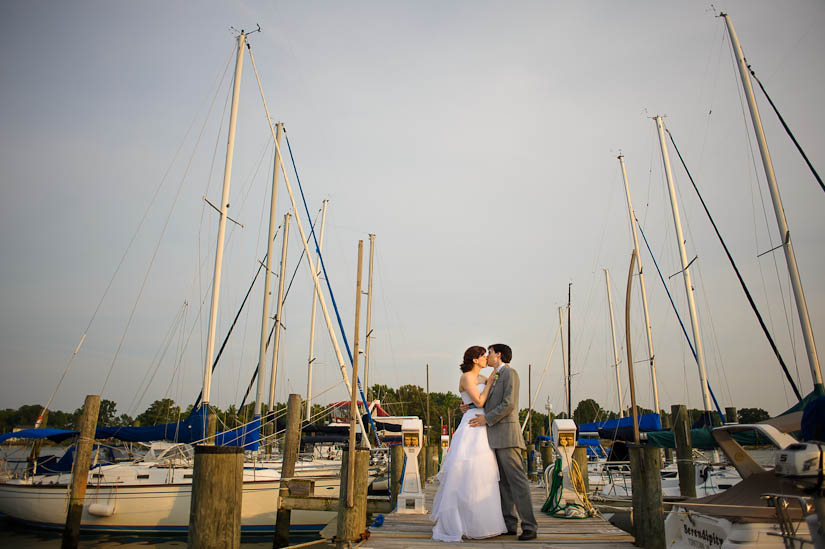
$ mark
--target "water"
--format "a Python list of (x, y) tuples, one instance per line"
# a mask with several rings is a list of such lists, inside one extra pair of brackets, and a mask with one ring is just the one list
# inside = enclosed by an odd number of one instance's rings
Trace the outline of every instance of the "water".
[[(62, 537), (61, 532), (34, 529), (11, 521), (4, 517), (0, 517), (0, 547), (29, 548), (35, 549), (56, 548), (61, 547)], [(97, 548), (118, 547), (145, 547), (149, 546), (164, 547), (187, 547), (187, 540), (185, 536), (159, 536), (119, 534), (82, 534), (80, 540), (79, 547), (93, 547)], [(242, 538), (241, 548), (272, 548), (272, 535), (247, 537)], [(297, 544), (319, 539), (317, 535), (290, 536), (290, 544)]]

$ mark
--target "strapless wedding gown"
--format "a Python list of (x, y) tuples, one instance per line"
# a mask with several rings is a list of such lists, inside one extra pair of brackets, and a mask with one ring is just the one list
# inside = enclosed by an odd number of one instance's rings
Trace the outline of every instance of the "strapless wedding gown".
[[(449, 450), (443, 460), (441, 469), (437, 476), (440, 485), (435, 496), (430, 520), (434, 522), (432, 539), (449, 542), (460, 542), (463, 537), (477, 539), (497, 536), (507, 531), (501, 509), (498, 467), (494, 452), (489, 446), (486, 427), (472, 427), (467, 424), (473, 417), (484, 414), (483, 409), (472, 408), (466, 412), (453, 436)], [(472, 403), (466, 392), (461, 392), (462, 401), (466, 404)], [(485, 385), (478, 385), (480, 394), (484, 389)]]

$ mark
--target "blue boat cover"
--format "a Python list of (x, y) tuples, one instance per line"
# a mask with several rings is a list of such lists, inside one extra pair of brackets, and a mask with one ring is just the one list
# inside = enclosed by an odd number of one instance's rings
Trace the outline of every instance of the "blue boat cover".
[[(632, 429), (633, 425), (632, 421), (632, 417), (623, 417), (604, 421), (588, 423), (579, 425), (578, 428), (580, 433), (597, 433), (601, 431), (616, 431), (628, 428)], [(657, 431), (661, 430), (661, 422), (660, 415), (656, 413), (642, 414), (638, 419), (639, 425), (639, 430), (642, 432)]]
[[(123, 441), (138, 442), (147, 442), (161, 440), (186, 443), (199, 443), (205, 439), (205, 419), (208, 415), (208, 407), (203, 406), (192, 411), (187, 419), (181, 422), (143, 427), (102, 427), (96, 429), (95, 439), (115, 438)], [(239, 428), (216, 434), (215, 444), (219, 446), (242, 446), (248, 450), (257, 450), (260, 437), (260, 417), (256, 417), (253, 421)], [(46, 439), (59, 442), (78, 435), (80, 431), (47, 428), (23, 430), (0, 435), (0, 443), (12, 438), (39, 439)]]

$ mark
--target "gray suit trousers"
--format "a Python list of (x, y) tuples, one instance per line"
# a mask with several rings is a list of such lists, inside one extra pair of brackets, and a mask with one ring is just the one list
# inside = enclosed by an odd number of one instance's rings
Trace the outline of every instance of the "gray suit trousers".
[[(533, 511), (530, 495), (530, 487), (522, 464), (520, 448), (495, 448), (495, 453), (499, 468), (500, 478), (499, 484), (500, 488), (501, 505), (505, 523), (509, 531), (517, 531), (519, 516), (522, 522), (522, 531), (531, 532), (537, 532), (537, 523)], [(518, 511), (518, 518), (514, 512)]]

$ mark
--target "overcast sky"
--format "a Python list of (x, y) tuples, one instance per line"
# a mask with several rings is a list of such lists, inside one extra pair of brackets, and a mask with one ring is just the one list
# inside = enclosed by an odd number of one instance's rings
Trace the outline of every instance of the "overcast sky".
[[(157, 398), (169, 397), (186, 407), (200, 391), (218, 215), (202, 199), (220, 202), (236, 29), (263, 29), (248, 37), (272, 116), (284, 122), (312, 216), (329, 199), (325, 251), (328, 274), (349, 339), (353, 333), (357, 240), (376, 235), (371, 383), (425, 385), (425, 364), (430, 364), (430, 389), (456, 392), (461, 355), (468, 345), (509, 342), (522, 381), (521, 406), (527, 406), (528, 363), (536, 386), (558, 335), (558, 311), (572, 282), (573, 402), (592, 397), (609, 410), (618, 406), (603, 268), (610, 270), (625, 403), (629, 402), (623, 309), (632, 244), (618, 154), (625, 156), (635, 209), (686, 324), (688, 320), (681, 270), (653, 115), (663, 115), (803, 394), (811, 391), (812, 381), (781, 250), (756, 258), (779, 243), (778, 229), (720, 11), (730, 13), (748, 59), (816, 167), (825, 170), (825, 63), (825, 4), (818, 0), (704, 2), (1, 2), (0, 7), (0, 160), (3, 196), (0, 202), (0, 408), (47, 401), (91, 320), (88, 334), (55, 398), (53, 409), (74, 410), (90, 392), (118, 402), (118, 413), (138, 414)], [(794, 403), (793, 395), (741, 291), (673, 149), (671, 155), (691, 267), (710, 381), (722, 406), (761, 407), (776, 414)], [(249, 56), (245, 57), (231, 193), (229, 223), (217, 336), (220, 344), (265, 253), (273, 146)], [(758, 90), (761, 113), (795, 247), (815, 337), (825, 343), (825, 256), (822, 245), (825, 197)], [(642, 243), (661, 404), (702, 405), (696, 367), (647, 251)], [(312, 282), (303, 262), (286, 301), (276, 397), (305, 392)], [(263, 278), (255, 286), (216, 374), (211, 400), (220, 407), (239, 404), (257, 360)], [(318, 322), (314, 391), (319, 403), (346, 398), (327, 332)], [(653, 407), (638, 285), (634, 281), (630, 330), (639, 404)], [(564, 407), (560, 348), (557, 342), (537, 404)], [(288, 273), (295, 269), (303, 247), (293, 224), (288, 247)], [(290, 208), (281, 176), (278, 193), (278, 219)], [(290, 182), (297, 193), (296, 175), (288, 161)]]

